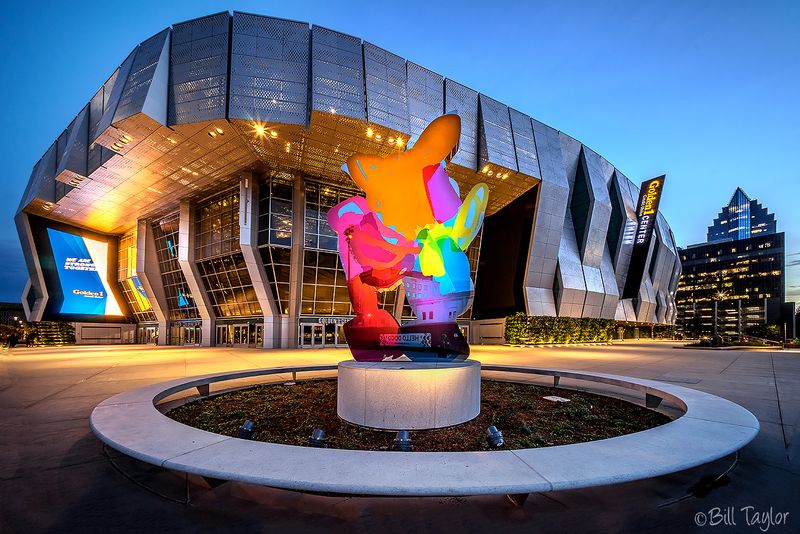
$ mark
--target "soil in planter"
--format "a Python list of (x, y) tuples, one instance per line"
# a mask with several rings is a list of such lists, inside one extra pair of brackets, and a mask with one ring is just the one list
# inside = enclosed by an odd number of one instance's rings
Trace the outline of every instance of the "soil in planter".
[[(663, 414), (622, 400), (578, 391), (523, 384), (483, 380), (481, 390), (481, 414), (468, 423), (444, 429), (410, 432), (415, 451), (478, 451), (487, 449), (486, 428), (494, 424), (504, 435), (507, 450), (569, 444), (609, 438), (645, 430), (667, 423), (671, 419)], [(169, 411), (166, 415), (179, 422), (211, 432), (238, 437), (238, 427), (248, 418), (255, 423), (254, 440), (293, 445), (307, 445), (312, 429), (319, 428), (325, 430), (329, 447), (362, 450), (386, 450), (391, 448), (395, 433), (370, 430), (352, 425), (339, 419), (336, 412), (337, 384), (335, 380), (313, 380), (290, 385), (264, 385), (197, 400)], [(553, 394), (567, 399), (571, 402), (553, 402), (542, 398)]]

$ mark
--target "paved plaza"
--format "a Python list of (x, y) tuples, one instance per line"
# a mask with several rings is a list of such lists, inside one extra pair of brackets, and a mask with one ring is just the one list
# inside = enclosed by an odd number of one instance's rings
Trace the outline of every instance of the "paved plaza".
[(217, 372), (275, 366), (333, 363), (350, 358), (346, 349), (273, 350), (128, 346), (19, 349), (0, 352), (0, 532), (133, 532), (316, 531), (519, 532), (717, 531), (762, 532), (771, 510), (773, 524), (784, 512), (787, 524), (774, 524), (769, 532), (798, 532), (800, 525), (800, 351), (686, 350), (665, 342), (626, 342), (613, 345), (545, 348), (473, 347), (473, 358), (487, 363), (598, 371), (673, 382), (725, 397), (749, 409), (761, 422), (761, 433), (742, 453), (727, 482), (703, 497), (687, 496), (693, 484), (726, 471), (734, 461), (733, 455), (708, 465), (655, 479), (590, 489), (532, 495), (522, 508), (515, 508), (502, 497), (436, 498), (387, 498), (314, 495), (228, 483), (211, 489), (189, 484), (191, 505), (178, 504), (187, 496), (183, 477), (108, 451), (111, 461), (88, 427), (88, 417), (94, 405), (119, 392), (168, 379)]

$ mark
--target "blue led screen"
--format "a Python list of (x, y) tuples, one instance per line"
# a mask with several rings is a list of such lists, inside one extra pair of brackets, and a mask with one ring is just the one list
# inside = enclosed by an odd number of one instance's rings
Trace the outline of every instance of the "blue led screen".
[(49, 228), (47, 232), (53, 254), (57, 275), (63, 298), (59, 312), (66, 314), (106, 316), (104, 315), (121, 316), (123, 313), (112, 291), (107, 277), (108, 269), (108, 243)]

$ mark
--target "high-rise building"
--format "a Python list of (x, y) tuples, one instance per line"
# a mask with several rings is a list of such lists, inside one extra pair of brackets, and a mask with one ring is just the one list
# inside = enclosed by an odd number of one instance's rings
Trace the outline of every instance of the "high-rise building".
[(731, 198), (708, 228), (707, 242), (678, 249), (683, 271), (676, 298), (678, 329), (688, 337), (710, 336), (716, 333), (723, 336), (763, 333), (767, 324), (782, 324), (785, 295), (785, 253), (784, 234), (777, 232), (775, 216), (755, 200), (751, 200), (741, 188), (737, 188)]
[(728, 204), (724, 206), (707, 230), (707, 242), (713, 242), (745, 239), (753, 236), (776, 233), (777, 225), (774, 214), (769, 212), (756, 200), (751, 200), (747, 194), (738, 186)]

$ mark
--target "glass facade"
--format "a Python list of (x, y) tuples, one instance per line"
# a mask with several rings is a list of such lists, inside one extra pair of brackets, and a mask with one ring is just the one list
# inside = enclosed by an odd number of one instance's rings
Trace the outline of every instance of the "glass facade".
[(304, 244), (306, 249), (319, 249), (337, 251), (338, 247), (337, 237), (327, 220), (327, 214), (329, 209), (339, 203), (354, 196), (363, 196), (363, 194), (356, 190), (340, 188), (328, 185), (324, 185), (313, 182), (306, 182), (305, 201)]
[(293, 218), (293, 204), (294, 192), (293, 177), (287, 175), (268, 177), (261, 180), (259, 188), (259, 211), (258, 244), (261, 257), (267, 276), (274, 301), (282, 314), (289, 314), (291, 258), (291, 253)]
[[(354, 196), (364, 196), (361, 191), (307, 181), (305, 191), (303, 277), (300, 315), (352, 315), (353, 311), (350, 302), (345, 274), (339, 258), (337, 237), (327, 220), (328, 210), (339, 203)], [(393, 313), (397, 293), (397, 289), (379, 293), (379, 304), (384, 309)]]
[(714, 311), (716, 306), (718, 334), (725, 336), (747, 334), (751, 327), (768, 323), (767, 309), (770, 302), (784, 302), (785, 284), (784, 263), (785, 257), (783, 232), (740, 240), (698, 245), (679, 250), (683, 271), (676, 296), (677, 324), (680, 330), (690, 338), (713, 335)]
[(142, 286), (136, 271), (136, 246), (137, 238), (136, 233), (129, 233), (120, 238), (118, 253), (118, 281), (129, 307), (137, 322), (155, 322), (156, 318), (148, 298)]
[(264, 264), (272, 293), (278, 308), (282, 314), (289, 314), (291, 258), (291, 249), (282, 247), (262, 247), (260, 250), (263, 264)]
[(219, 256), (240, 250), (239, 237), (239, 191), (237, 187), (202, 203), (197, 209), (196, 232), (196, 260)]
[(751, 200), (741, 188), (737, 188), (727, 205), (723, 207), (707, 231), (707, 242), (727, 241), (745, 239), (759, 235), (773, 234), (778, 230), (774, 214), (770, 213), (756, 200)]
[(163, 287), (167, 303), (169, 320), (176, 321), (199, 318), (198, 310), (178, 261), (179, 213), (174, 213), (154, 222), (152, 226)]
[(259, 211), (258, 242), (259, 246), (268, 245), (290, 247), (291, 243), (293, 218), (293, 183), (291, 179), (286, 177), (273, 177), (261, 181), (259, 189)]
[(243, 317), (260, 316), (262, 311), (241, 253), (235, 253), (197, 262), (204, 288), (210, 299), (216, 317)]
[(261, 316), (262, 311), (241, 251), (239, 217), (240, 190), (236, 187), (197, 204), (196, 233), (196, 262), (204, 288), (209, 297), (216, 318)]

